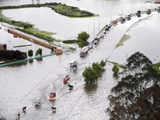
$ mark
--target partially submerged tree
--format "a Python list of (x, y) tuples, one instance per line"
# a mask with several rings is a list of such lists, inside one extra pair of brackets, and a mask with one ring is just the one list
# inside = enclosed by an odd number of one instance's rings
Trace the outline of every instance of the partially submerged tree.
[(160, 116), (160, 92), (157, 91), (160, 91), (160, 77), (157, 73), (157, 72), (152, 69), (152, 62), (144, 55), (141, 53), (137, 52), (131, 56), (127, 59), (127, 65), (126, 63), (127, 68), (122, 71), (118, 80), (119, 80), (118, 84), (114, 87), (112, 89), (112, 95), (109, 96), (110, 105), (108, 109), (108, 112), (110, 116), (110, 120), (159, 120)]
[(86, 67), (86, 68), (82, 74), (85, 80), (87, 86), (88, 85), (92, 85), (97, 83), (97, 79), (102, 76), (102, 72), (103, 73), (105, 69), (104, 70), (105, 62), (103, 61), (99, 62), (101, 63), (97, 63), (97, 62), (92, 64), (92, 66), (90, 67)]
[(112, 69), (114, 78), (118, 79), (119, 69), (118, 65), (115, 64)]
[(87, 41), (89, 37), (89, 34), (85, 32), (80, 32), (82, 33), (78, 34), (77, 40), (78, 38), (78, 44), (80, 48), (81, 46), (81, 48), (88, 45), (90, 43)]

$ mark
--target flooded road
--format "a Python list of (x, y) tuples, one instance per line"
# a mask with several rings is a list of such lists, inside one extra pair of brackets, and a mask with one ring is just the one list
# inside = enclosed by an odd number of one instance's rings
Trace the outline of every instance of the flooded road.
[[(103, 76), (99, 81), (97, 89), (89, 92), (84, 89), (84, 82), (81, 74), (86, 66), (91, 65), (91, 63), (107, 58), (120, 63), (124, 63), (126, 58), (136, 51), (144, 52), (145, 54), (156, 62), (160, 60), (158, 54), (159, 49), (158, 45), (159, 41), (159, 30), (160, 25), (159, 23), (160, 15), (156, 13), (135, 25), (128, 31), (127, 31), (139, 18), (134, 18), (133, 20), (122, 25), (118, 25), (111, 30), (100, 43), (97, 47), (90, 51), (88, 56), (83, 59), (79, 59), (79, 49), (72, 53), (66, 53), (61, 56), (55, 56), (44, 58), (42, 62), (38, 62), (36, 61), (31, 64), (17, 67), (8, 67), (0, 68), (0, 88), (3, 90), (0, 90), (0, 112), (9, 120), (15, 120), (17, 114), (25, 104), (28, 107), (27, 114), (22, 116), (21, 120), (30, 120), (28, 119), (37, 120), (37, 119), (44, 120), (96, 120), (108, 120), (108, 116), (105, 112), (107, 105), (108, 107), (107, 95), (109, 94), (111, 87), (117, 83), (112, 77), (112, 66), (108, 64), (106, 66), (106, 70)], [(55, 37), (63, 40), (66, 39), (75, 39), (80, 31), (87, 31), (90, 35), (90, 40), (92, 40), (101, 28), (108, 23), (114, 18), (133, 12), (156, 6), (152, 4), (137, 0), (133, 2), (132, 0), (114, 0), (109, 1), (103, 0), (99, 1), (95, 0), (68, 1), (64, 0), (60, 2), (79, 7), (81, 9), (88, 10), (99, 15), (98, 17), (88, 18), (69, 18), (58, 14), (48, 8), (32, 8), (12, 10), (6, 10), (2, 12), (7, 16), (15, 20), (19, 20), (29, 22), (35, 25), (36, 28), (56, 33)], [(19, 38), (13, 38), (13, 36), (4, 31), (0, 30), (1, 40), (3, 43), (7, 42), (10, 49), (12, 49), (13, 45), (22, 44), (28, 44), (29, 42)], [(56, 114), (52, 113), (50, 108), (52, 104), (48, 102), (47, 97), (49, 90), (48, 86), (53, 84), (57, 93), (57, 100), (55, 104), (57, 108)], [(73, 91), (69, 93), (68, 87), (63, 85), (63, 79), (66, 74), (71, 74), (72, 84), (75, 86)], [(72, 60), (77, 60), (78, 64), (78, 73), (76, 74), (70, 73), (69, 64)], [(131, 37), (120, 47), (115, 49), (116, 45), (124, 34), (127, 33)], [(30, 3), (33, 1), (25, 0), (20, 0), (20, 2), (15, 0), (14, 2), (0, 2), (1, 5), (8, 5), (17, 4)], [(33, 104), (37, 99), (40, 99), (42, 103), (42, 108), (38, 111), (34, 109)], [(40, 47), (34, 44), (26, 48), (22, 48), (19, 50), (25, 51), (28, 49), (36, 49)], [(51, 52), (44, 48), (43, 49), (44, 54)]]

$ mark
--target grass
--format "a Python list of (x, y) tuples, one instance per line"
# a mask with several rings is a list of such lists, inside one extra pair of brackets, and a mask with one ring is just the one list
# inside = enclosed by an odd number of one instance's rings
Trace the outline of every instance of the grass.
[(152, 67), (159, 75), (160, 73), (160, 61), (159, 63), (153, 64)]
[(117, 63), (117, 62), (107, 60), (106, 62), (108, 62), (119, 67), (123, 69), (126, 69), (127, 67), (125, 65)]
[(19, 27), (27, 28), (28, 27), (32, 27), (35, 26), (31, 24), (26, 22), (18, 21), (12, 20), (2, 14), (2, 11), (0, 11), (0, 22), (2, 22), (12, 25)]
[(63, 42), (63, 43), (68, 44), (77, 44), (78, 41), (76, 40), (66, 40), (64, 41)]
[(55, 42), (60, 42), (60, 40), (57, 40), (51, 36), (54, 34), (54, 33), (41, 30), (34, 28), (34, 25), (31, 24), (26, 22), (11, 20), (11, 19), (7, 17), (2, 14), (2, 11), (0, 11), (0, 22), (2, 22), (15, 26), (17, 30), (18, 30), (25, 33), (30, 34), (41, 39), (43, 39), (47, 41), (48, 42), (52, 42), (57, 41)]
[(120, 41), (118, 43), (115, 48), (117, 48), (124, 45), (124, 42), (128, 40), (130, 37), (129, 35), (124, 34)]
[(85, 17), (96, 16), (94, 14), (87, 11), (81, 10), (79, 8), (70, 6), (64, 4), (58, 3), (60, 4), (52, 5), (48, 6), (51, 8), (56, 12), (65, 16), (74, 17)]
[(39, 30), (35, 28), (31, 28), (33, 27), (29, 28), (25, 28), (23, 29), (19, 28), (15, 28), (18, 30), (25, 33), (30, 34), (36, 37), (46, 40), (48, 42), (52, 42), (57, 41), (55, 42), (60, 42), (60, 40), (57, 40), (51, 36), (53, 33)]
[(26, 45), (22, 45), (12, 46), (15, 48), (21, 47), (25, 47), (32, 46), (32, 44), (28, 44)]
[(92, 13), (87, 11), (81, 10), (79, 8), (70, 6), (63, 4), (54, 2), (52, 3), (36, 4), (30, 4), (15, 6), (2, 6), (1, 5), (0, 10), (9, 9), (14, 9), (27, 8), (38, 7), (36, 8), (41, 7), (48, 7), (52, 9), (56, 12), (62, 15), (70, 17), (85, 17), (96, 16), (96, 15)]

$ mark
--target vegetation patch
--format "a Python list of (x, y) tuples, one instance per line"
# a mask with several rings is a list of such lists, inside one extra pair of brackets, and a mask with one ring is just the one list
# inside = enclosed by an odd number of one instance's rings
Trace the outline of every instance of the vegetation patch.
[(117, 79), (118, 79), (119, 75), (118, 77), (119, 72), (119, 68), (118, 65), (114, 65), (112, 69), (113, 73), (113, 77)]
[(124, 34), (120, 41), (118, 43), (115, 48), (117, 48), (121, 46), (123, 46), (124, 42), (128, 40), (130, 37), (129, 35), (125, 34)]
[(58, 3), (59, 4), (50, 5), (49, 7), (51, 8), (56, 12), (65, 16), (74, 17), (85, 17), (96, 16), (94, 14), (87, 11), (81, 10), (79, 8), (70, 6), (64, 4)]
[(86, 46), (90, 43), (87, 41), (89, 37), (89, 34), (85, 32), (82, 32), (78, 34), (77, 40), (67, 40), (63, 41), (63, 43), (68, 44), (78, 44), (79, 47), (82, 48), (85, 46)]
[(101, 77), (103, 72), (105, 71), (104, 66), (105, 66), (105, 62), (103, 60), (99, 63), (97, 63), (97, 62), (92, 64), (92, 66), (86, 67), (83, 73), (82, 74), (84, 78), (86, 85), (86, 86), (90, 85), (88, 86), (96, 84), (99, 77), (100, 78)]
[(49, 42), (55, 42), (53, 41), (60, 42), (60, 40), (57, 40), (51, 36), (54, 34), (51, 32), (44, 31), (34, 28), (34, 25), (31, 24), (26, 22), (12, 20), (2, 14), (2, 11), (0, 11), (0, 22), (3, 22), (11, 25), (16, 26), (16, 29), (22, 32), (33, 35), (34, 36), (45, 40)]
[(155, 63), (157, 64), (153, 64), (152, 67), (159, 75), (160, 73), (160, 63)]
[(52, 42), (57, 41), (55, 42), (60, 42), (60, 40), (57, 40), (50, 35), (54, 33), (39, 30), (39, 29), (34, 28), (30, 27), (31, 28), (26, 28), (20, 29), (22, 28), (15, 28), (18, 30), (25, 33), (30, 34), (36, 37), (46, 40), (48, 42)]
[(56, 12), (62, 15), (70, 17), (87, 17), (96, 16), (92, 13), (84, 10), (80, 10), (79, 8), (70, 6), (64, 4), (53, 2), (55, 3), (51, 3), (37, 4), (28, 4), (16, 6), (4, 6), (0, 7), (0, 10), (7, 9), (16, 9), (25, 8), (40, 7), (48, 7), (52, 9)]
[(68, 44), (77, 44), (78, 41), (76, 40), (66, 40), (64, 41), (63, 42), (63, 43)]
[(25, 44), (27, 45), (22, 45), (12, 46), (15, 48), (21, 47), (25, 47), (32, 46), (32, 44)]

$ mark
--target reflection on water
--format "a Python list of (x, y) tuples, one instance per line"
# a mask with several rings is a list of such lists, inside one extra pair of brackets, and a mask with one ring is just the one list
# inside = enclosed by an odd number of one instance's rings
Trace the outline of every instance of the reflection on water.
[(92, 95), (90, 94), (95, 94), (96, 89), (97, 91), (98, 84), (94, 84), (92, 85), (88, 85), (84, 87), (84, 89), (86, 93)]

